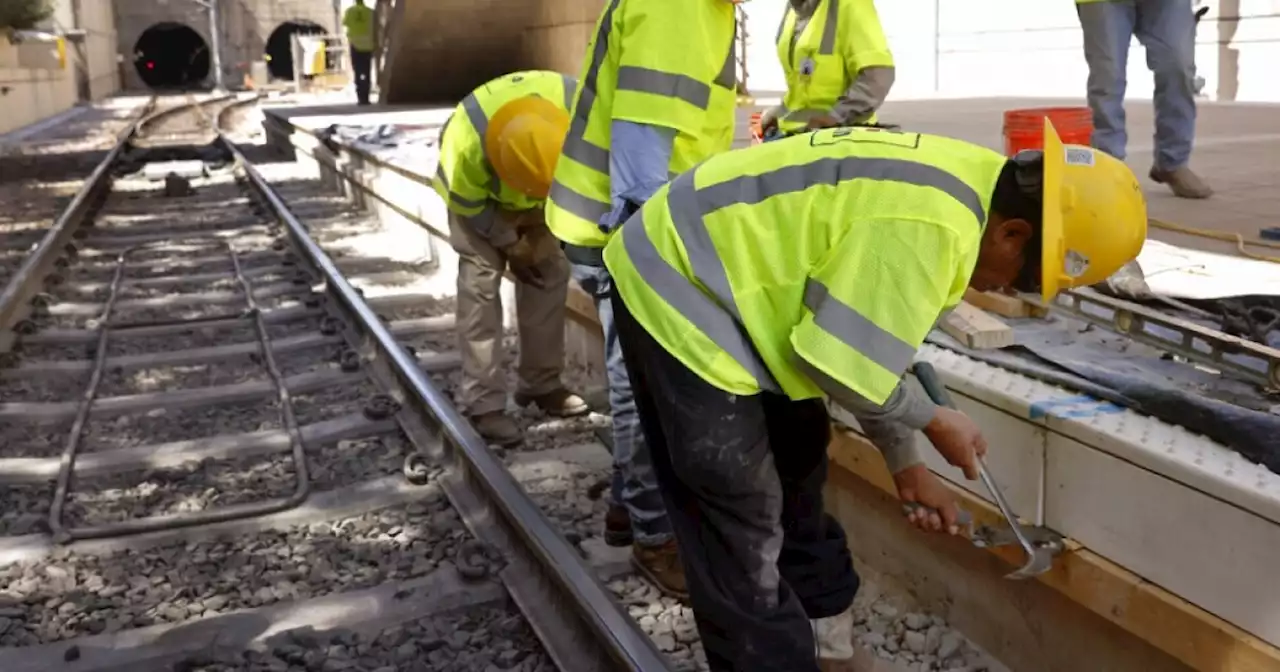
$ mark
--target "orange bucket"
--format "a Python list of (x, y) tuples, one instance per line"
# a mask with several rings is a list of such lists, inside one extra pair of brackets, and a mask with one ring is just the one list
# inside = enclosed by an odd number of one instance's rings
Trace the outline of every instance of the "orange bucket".
[(1003, 135), (1006, 155), (1011, 157), (1019, 151), (1026, 149), (1039, 150), (1043, 148), (1043, 121), (1046, 117), (1050, 119), (1064, 144), (1072, 144), (1089, 146), (1093, 128), (1091, 110), (1086, 107), (1054, 107), (1011, 110), (1004, 113)]

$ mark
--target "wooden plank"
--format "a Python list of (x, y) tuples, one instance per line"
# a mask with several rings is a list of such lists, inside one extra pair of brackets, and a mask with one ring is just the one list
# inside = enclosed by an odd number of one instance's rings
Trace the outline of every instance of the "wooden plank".
[[(1069, 539), (1067, 551), (1055, 559), (1054, 568), (1036, 579), (1135, 636), (1202, 672), (1273, 672), (1280, 669), (1280, 649), (1187, 602)], [(896, 497), (896, 489), (877, 449), (863, 437), (836, 425), (828, 457), (834, 466)], [(970, 511), (978, 524), (997, 524), (1001, 520), (998, 512), (984, 500), (952, 486), (963, 507)], [(1022, 552), (1014, 547), (989, 550), (1013, 567), (1022, 564)]]
[(938, 325), (942, 330), (969, 348), (977, 350), (996, 349), (1014, 344), (1013, 331), (1002, 321), (965, 302), (961, 302), (956, 308), (944, 316)]
[(1048, 309), (1040, 305), (1034, 304), (1016, 296), (1012, 296), (994, 292), (980, 292), (971, 288), (966, 290), (964, 301), (985, 311), (1006, 317), (1024, 318), (1029, 317), (1042, 317), (1048, 314)]

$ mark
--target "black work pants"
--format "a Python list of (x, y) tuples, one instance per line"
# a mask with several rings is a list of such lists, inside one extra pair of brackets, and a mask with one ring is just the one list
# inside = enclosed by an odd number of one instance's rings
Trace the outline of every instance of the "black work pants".
[(616, 293), (612, 299), (617, 329), (638, 412), (678, 544), (697, 624), (712, 671), (818, 672), (810, 620), (840, 614), (851, 605), (859, 584), (841, 526), (824, 512), (822, 497), (830, 423), (821, 399), (798, 401), (768, 393), (740, 397), (714, 388), (672, 356), (642, 328)]
[(372, 52), (363, 51), (351, 48), (350, 52), (353, 75), (359, 105), (366, 105), (370, 104)]

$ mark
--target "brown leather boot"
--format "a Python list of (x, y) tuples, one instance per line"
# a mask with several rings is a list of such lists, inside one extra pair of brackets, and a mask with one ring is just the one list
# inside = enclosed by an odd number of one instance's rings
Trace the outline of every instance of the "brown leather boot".
[(664, 594), (682, 600), (688, 600), (686, 578), (679, 557), (675, 539), (671, 539), (659, 546), (643, 546), (633, 543), (632, 564), (641, 574), (647, 578)]
[(514, 397), (516, 404), (522, 407), (534, 404), (550, 416), (557, 417), (573, 417), (583, 415), (589, 412), (590, 408), (582, 397), (566, 389), (563, 388), (539, 395), (534, 395), (518, 393)]
[(504, 413), (499, 411), (472, 416), (471, 421), (473, 426), (481, 437), (490, 443), (505, 447), (520, 443), (522, 436), (518, 426)]
[(622, 505), (611, 503), (605, 517), (605, 525), (604, 540), (607, 545), (615, 547), (624, 547), (629, 546), (633, 543), (634, 537), (628, 510)]
[(1172, 170), (1163, 170), (1152, 167), (1149, 173), (1150, 178), (1157, 183), (1166, 184), (1176, 196), (1189, 199), (1207, 199), (1213, 194), (1213, 190), (1195, 173), (1185, 166)]

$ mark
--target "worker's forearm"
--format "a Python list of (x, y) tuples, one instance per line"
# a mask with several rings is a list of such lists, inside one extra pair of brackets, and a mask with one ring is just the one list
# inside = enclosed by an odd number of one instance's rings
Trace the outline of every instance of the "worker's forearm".
[(915, 431), (922, 429), (932, 420), (936, 406), (900, 382), (883, 404), (876, 404), (836, 381), (802, 358), (797, 358), (798, 365), (832, 400), (852, 413), (858, 420), (866, 434), (883, 454), (892, 474), (924, 461), (915, 447)]
[(611, 126), (610, 177), (612, 209), (600, 224), (605, 231), (612, 231), (624, 222), (628, 211), (627, 202), (640, 206), (668, 181), (668, 172), (676, 130), (665, 127), (615, 120)]
[(884, 102), (895, 80), (895, 71), (894, 67), (876, 66), (861, 69), (852, 85), (836, 103), (832, 110), (832, 116), (842, 123), (849, 124), (861, 122), (872, 116)]

